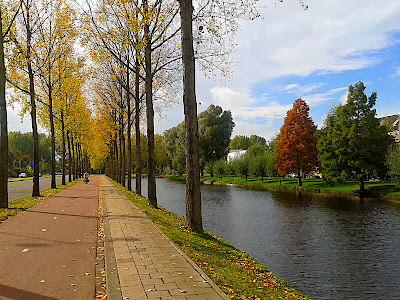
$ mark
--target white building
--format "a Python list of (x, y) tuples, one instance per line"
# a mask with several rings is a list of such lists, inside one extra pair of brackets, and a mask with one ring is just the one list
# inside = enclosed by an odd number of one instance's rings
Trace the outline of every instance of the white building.
[(227, 156), (227, 162), (231, 162), (235, 160), (239, 159), (245, 155), (247, 151), (248, 150), (235, 149), (231, 149), (233, 150), (230, 150)]

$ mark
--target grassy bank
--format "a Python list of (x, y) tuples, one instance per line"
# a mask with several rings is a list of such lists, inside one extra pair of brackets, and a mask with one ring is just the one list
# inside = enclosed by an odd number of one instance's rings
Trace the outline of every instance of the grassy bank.
[[(217, 177), (204, 176), (200, 178), (204, 182), (217, 182), (234, 184), (261, 189), (279, 189), (296, 190), (298, 181), (296, 178), (272, 178), (268, 177), (261, 181), (261, 178), (248, 177), (246, 182), (245, 178), (237, 177), (229, 177), (229, 176), (221, 178)], [(327, 185), (320, 179), (302, 179), (302, 190), (307, 192), (316, 193), (328, 193), (344, 195), (358, 195), (359, 187), (358, 182), (352, 181), (336, 184), (332, 186)], [(400, 187), (397, 187), (396, 184), (388, 182), (368, 181), (365, 182), (366, 196), (371, 197), (385, 197), (400, 200)], [(181, 180), (185, 180), (185, 176), (173, 176), (171, 175), (167, 178)]]
[(51, 188), (40, 191), (41, 197), (36, 197), (28, 196), (12, 202), (13, 203), (9, 203), (9, 208), (5, 209), (0, 209), (0, 222), (5, 220), (9, 217), (17, 214), (20, 212), (25, 210), (46, 199), (51, 196), (56, 194), (83, 180), (81, 179), (71, 182), (67, 182), (66, 185), (57, 185), (56, 189), (51, 189)]
[(203, 234), (196, 234), (186, 229), (184, 225), (184, 219), (168, 211), (161, 207), (158, 210), (147, 205), (147, 199), (136, 195), (120, 185), (112, 181), (123, 193), (129, 199), (142, 211), (176, 244), (232, 299), (308, 299), (308, 298), (269, 271), (269, 269), (263, 266), (245, 253), (239, 251), (230, 244), (206, 232)]

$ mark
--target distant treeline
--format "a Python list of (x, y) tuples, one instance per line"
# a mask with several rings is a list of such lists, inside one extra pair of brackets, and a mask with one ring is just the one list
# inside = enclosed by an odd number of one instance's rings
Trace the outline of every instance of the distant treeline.
[[(33, 160), (33, 140), (32, 133), (9, 132), (8, 137), (9, 144), (8, 167), (9, 165), (8, 174), (9, 177), (18, 177), (18, 173), (24, 172), (31, 176), (33, 171), (30, 164)], [(50, 173), (51, 153), (51, 142), (50, 137), (45, 134), (39, 134), (39, 147), (40, 169), (41, 173)]]

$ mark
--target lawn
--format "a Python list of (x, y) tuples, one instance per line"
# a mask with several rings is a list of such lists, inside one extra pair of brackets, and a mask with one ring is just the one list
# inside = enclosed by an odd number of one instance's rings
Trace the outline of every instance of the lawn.
[[(262, 183), (260, 176), (259, 178), (249, 177), (247, 179), (240, 177), (227, 176), (222, 178), (218, 177), (204, 176), (200, 178), (202, 182), (217, 182), (243, 185), (259, 189), (267, 189), (271, 188), (278, 189), (287, 189), (296, 190), (298, 181), (296, 178), (277, 178), (265, 177)], [(336, 184), (332, 186), (326, 184), (320, 179), (302, 179), (302, 190), (307, 192), (322, 193), (331, 193), (345, 195), (347, 194), (352, 195), (357, 195), (359, 190), (359, 184), (355, 181), (350, 181)], [(396, 198), (400, 199), (400, 188), (394, 183), (386, 182), (369, 181), (365, 182), (366, 196), (371, 197), (386, 197), (396, 199)], [(171, 175), (167, 178), (181, 180), (185, 180), (185, 176), (173, 176)]]

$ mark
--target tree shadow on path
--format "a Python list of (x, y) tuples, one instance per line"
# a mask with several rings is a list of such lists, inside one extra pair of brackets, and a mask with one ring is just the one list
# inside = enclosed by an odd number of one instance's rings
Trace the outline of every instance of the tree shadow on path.
[[(43, 300), (57, 300), (57, 298), (50, 297), (23, 290), (16, 288), (7, 286), (0, 284), (0, 298), (3, 299), (25, 299), (34, 300), (38, 299)], [(4, 297), (6, 298), (1, 298)]]

